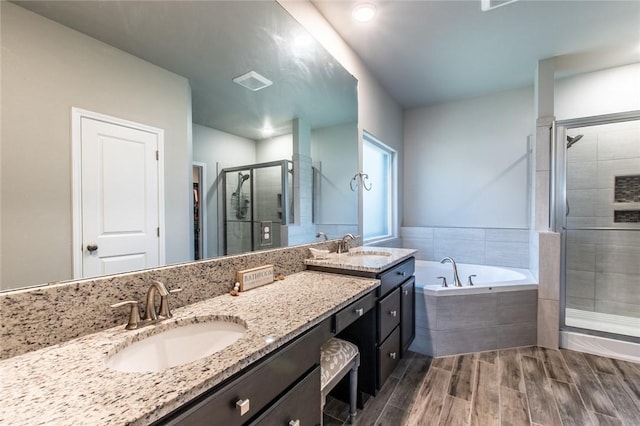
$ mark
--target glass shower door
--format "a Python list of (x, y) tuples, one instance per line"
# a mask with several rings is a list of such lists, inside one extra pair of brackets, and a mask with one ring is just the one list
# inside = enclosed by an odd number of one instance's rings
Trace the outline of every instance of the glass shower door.
[(640, 337), (640, 122), (636, 119), (626, 121), (583, 123), (568, 128), (563, 138), (564, 172), (564, 201), (556, 208), (563, 213), (557, 218), (563, 230), (564, 286), (564, 298), (565, 302), (564, 319), (565, 326), (587, 330), (591, 332), (617, 335), (626, 340), (635, 340)]

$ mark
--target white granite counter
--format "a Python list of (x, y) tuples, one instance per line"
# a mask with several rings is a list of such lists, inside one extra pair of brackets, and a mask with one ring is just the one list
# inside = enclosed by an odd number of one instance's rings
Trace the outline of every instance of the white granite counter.
[[(238, 296), (223, 295), (174, 310), (174, 317), (157, 324), (131, 331), (125, 330), (123, 325), (8, 359), (0, 361), (0, 425), (35, 425), (44, 424), (67, 425), (143, 425), (158, 419), (319, 323), (348, 304), (379, 285), (377, 280), (307, 271), (287, 276), (285, 280), (245, 292)], [(104, 362), (115, 350), (158, 331), (180, 325), (217, 318), (226, 319), (246, 324), (247, 330), (244, 336), (234, 344), (208, 357), (180, 366), (154, 373), (122, 373), (108, 369)]]
[(381, 247), (356, 247), (345, 253), (330, 253), (323, 258), (306, 259), (304, 264), (318, 267), (367, 272), (376, 273), (381, 272), (390, 267), (395, 265), (412, 256), (418, 251), (414, 249), (391, 248)]

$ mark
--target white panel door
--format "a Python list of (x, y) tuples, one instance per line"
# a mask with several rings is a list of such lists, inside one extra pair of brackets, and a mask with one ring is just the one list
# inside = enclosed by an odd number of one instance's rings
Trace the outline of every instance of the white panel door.
[(98, 120), (81, 117), (81, 156), (82, 242), (83, 247), (82, 264), (82, 277), (89, 277), (130, 271), (159, 266), (159, 163), (157, 159), (158, 135), (144, 130)]

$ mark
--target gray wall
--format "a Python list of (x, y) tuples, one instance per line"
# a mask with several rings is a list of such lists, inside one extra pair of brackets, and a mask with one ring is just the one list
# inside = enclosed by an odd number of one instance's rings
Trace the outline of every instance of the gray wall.
[(527, 88), (495, 93), (487, 96), (405, 111), (405, 150), (404, 187), (405, 211), (403, 226), (510, 228), (528, 228), (529, 209), (527, 136), (532, 133), (533, 101), (532, 88)]
[(191, 147), (190, 132), (191, 112), (190, 87), (186, 79), (6, 2), (1, 2), (2, 79), (1, 84), (2, 135), (2, 235), (2, 289), (72, 278), (71, 241), (72, 237), (71, 186), (71, 107), (77, 107), (165, 129), (165, 145), (166, 259), (168, 263), (187, 261), (193, 256), (189, 237), (191, 230)]
[[(312, 130), (311, 156), (314, 163), (321, 163), (321, 169), (319, 189), (322, 202), (317, 208), (316, 224), (350, 225), (358, 225), (357, 194), (350, 189), (349, 183), (357, 168), (357, 145), (350, 142), (357, 139), (357, 126), (353, 123)], [(341, 235), (330, 235), (330, 237), (337, 238)]]

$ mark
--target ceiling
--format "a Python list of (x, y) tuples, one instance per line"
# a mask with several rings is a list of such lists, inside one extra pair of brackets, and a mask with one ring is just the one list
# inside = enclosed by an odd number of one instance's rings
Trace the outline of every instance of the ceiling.
[(314, 5), (360, 57), (381, 84), (403, 108), (412, 108), (459, 99), (481, 96), (488, 93), (532, 85), (538, 60), (557, 56), (557, 77), (632, 63), (640, 62), (640, 1), (598, 0), (520, 0), (486, 12), (481, 11), (480, 0), (418, 1), (386, 1), (364, 0), (377, 6), (377, 14), (372, 22), (362, 25), (351, 20), (351, 9), (363, 1), (339, 1), (313, 0)]
[[(193, 122), (233, 134), (257, 140), (265, 138), (261, 128), (268, 122), (274, 129), (272, 136), (290, 133), (292, 118), (304, 118), (312, 129), (353, 122), (357, 120), (356, 80), (275, 1), (136, 1), (132, 0), (86, 1), (13, 1), (23, 7), (182, 76), (188, 79), (191, 87), (193, 110)], [(232, 79), (253, 70), (273, 81), (273, 85), (254, 93), (234, 83)], [(296, 42), (307, 39), (312, 43), (301, 46)]]

